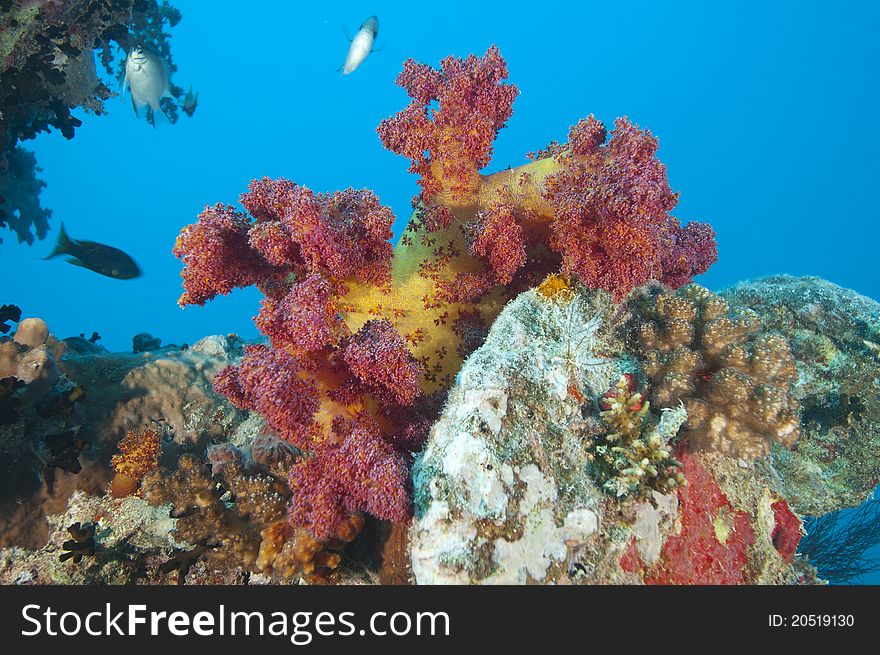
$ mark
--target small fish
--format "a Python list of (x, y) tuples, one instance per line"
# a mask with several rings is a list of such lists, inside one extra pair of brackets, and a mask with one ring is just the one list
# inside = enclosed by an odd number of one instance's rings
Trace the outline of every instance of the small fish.
[(183, 111), (191, 118), (197, 108), (198, 98), (198, 91), (194, 96), (192, 92), (192, 88), (191, 85), (184, 98), (183, 105)]
[(117, 279), (132, 279), (138, 277), (141, 272), (137, 264), (128, 254), (114, 247), (94, 242), (73, 240), (67, 234), (62, 223), (56, 247), (50, 255), (43, 259), (47, 260), (59, 255), (71, 255), (67, 262), (88, 269), (105, 276)]
[(351, 42), (345, 61), (341, 69), (343, 75), (348, 75), (358, 68), (372, 51), (374, 43), (378, 35), (378, 20), (377, 16), (371, 16), (363, 22)]
[(147, 106), (153, 118), (151, 122), (155, 125), (155, 116), (158, 111), (168, 119), (160, 105), (160, 98), (170, 95), (169, 77), (166, 65), (156, 54), (140, 46), (136, 46), (129, 54), (125, 61), (125, 73), (123, 83), (123, 95), (126, 87), (130, 90), (134, 112), (137, 117), (139, 107)]

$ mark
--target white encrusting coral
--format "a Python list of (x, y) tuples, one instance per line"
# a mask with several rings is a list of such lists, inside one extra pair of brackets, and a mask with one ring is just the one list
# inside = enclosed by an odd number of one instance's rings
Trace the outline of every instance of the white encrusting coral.
[[(432, 429), (428, 444), (417, 462), (414, 476), (417, 513), (411, 532), (411, 561), (416, 582), (424, 584), (453, 583), (522, 584), (530, 581), (551, 582), (565, 577), (569, 552), (588, 543), (599, 530), (600, 491), (589, 482), (587, 448), (592, 424), (581, 407), (583, 398), (599, 396), (615, 376), (619, 362), (601, 355), (606, 336), (599, 333), (610, 305), (602, 295), (580, 293), (562, 303), (549, 300), (533, 291), (518, 296), (499, 316), (486, 343), (464, 364), (443, 414)], [(573, 383), (581, 390), (581, 398), (568, 392)]]

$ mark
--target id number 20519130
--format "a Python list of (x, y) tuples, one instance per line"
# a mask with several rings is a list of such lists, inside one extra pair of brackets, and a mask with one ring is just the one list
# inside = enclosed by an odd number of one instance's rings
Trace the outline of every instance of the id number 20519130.
[(788, 616), (777, 614), (770, 614), (768, 617), (768, 626), (773, 627), (853, 627), (855, 622), (853, 614), (792, 614)]

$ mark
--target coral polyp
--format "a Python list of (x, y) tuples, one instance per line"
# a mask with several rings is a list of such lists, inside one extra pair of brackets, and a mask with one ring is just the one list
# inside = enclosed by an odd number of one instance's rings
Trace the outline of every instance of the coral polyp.
[(116, 498), (125, 497), (137, 491), (144, 476), (148, 473), (158, 468), (161, 449), (161, 436), (158, 430), (152, 429), (145, 429), (140, 431), (129, 431), (118, 445), (120, 452), (112, 458), (111, 462), (115, 475), (111, 483), (111, 495)]

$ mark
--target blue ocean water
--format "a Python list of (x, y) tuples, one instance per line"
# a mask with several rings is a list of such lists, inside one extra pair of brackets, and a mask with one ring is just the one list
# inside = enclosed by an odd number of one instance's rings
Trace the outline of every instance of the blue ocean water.
[[(880, 299), (880, 282), (875, 266), (880, 137), (875, 125), (880, 105), (880, 54), (874, 32), (880, 13), (877, 3), (773, 2), (672, 2), (499, 4), (495, 3), (263, 3), (256, 9), (234, 2), (174, 1), (184, 19), (171, 33), (177, 85), (200, 92), (195, 117), (153, 127), (133, 115), (128, 96), (109, 101), (109, 116), (85, 116), (74, 141), (46, 133), (32, 143), (47, 182), (42, 203), (54, 210), (50, 237), (28, 248), (6, 232), (0, 251), (0, 277), (7, 281), (1, 301), (19, 304), (27, 315), (44, 317), (58, 337), (98, 331), (110, 349), (130, 349), (132, 334), (147, 331), (167, 342), (192, 342), (205, 334), (234, 332), (252, 338), (259, 295), (249, 289), (184, 311), (177, 307), (180, 265), (170, 252), (177, 234), (207, 203), (234, 202), (253, 177), (285, 176), (318, 191), (371, 187), (397, 214), (396, 233), (405, 225), (417, 186), (404, 159), (383, 149), (374, 130), (380, 121), (405, 106), (407, 97), (393, 81), (408, 56), (435, 65), (446, 55), (482, 54), (492, 42), (498, 45), (521, 92), (508, 125), (500, 134), (489, 171), (524, 162), (525, 153), (566, 137), (568, 127), (591, 112), (607, 123), (624, 114), (659, 137), (672, 186), (682, 194), (676, 217), (710, 222), (718, 233), (719, 262), (698, 281), (714, 289), (769, 273), (814, 274)], [(109, 243), (129, 252), (143, 268), (144, 276), (131, 282), (108, 279), (58, 260), (44, 261), (63, 221), (72, 237)], [(354, 74), (343, 78), (336, 71), (347, 51), (347, 37), (373, 12), (380, 17), (378, 48)]]

